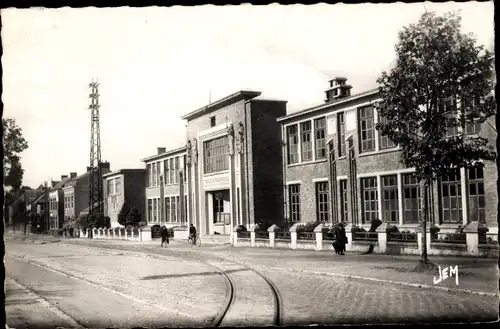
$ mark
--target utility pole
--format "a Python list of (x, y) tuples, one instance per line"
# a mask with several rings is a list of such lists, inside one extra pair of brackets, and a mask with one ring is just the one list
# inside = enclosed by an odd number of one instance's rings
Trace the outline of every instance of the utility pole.
[(96, 213), (103, 214), (102, 203), (103, 199), (102, 192), (101, 157), (100, 125), (99, 112), (99, 93), (98, 88), (100, 84), (96, 81), (92, 80), (88, 87), (91, 88), (91, 93), (89, 97), (92, 103), (88, 106), (91, 111), (90, 161), (89, 190), (89, 217)]

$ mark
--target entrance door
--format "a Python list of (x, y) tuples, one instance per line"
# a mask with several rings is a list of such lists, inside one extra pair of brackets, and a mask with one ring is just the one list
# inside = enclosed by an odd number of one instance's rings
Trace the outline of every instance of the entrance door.
[[(214, 224), (223, 224), (224, 222), (224, 198), (223, 192), (216, 192), (214, 195), (214, 204), (213, 208), (214, 216)], [(222, 233), (225, 234), (225, 232)]]
[(230, 234), (230, 214), (226, 211), (230, 210), (226, 208), (230, 205), (229, 200), (229, 195), (228, 191), (218, 191), (213, 193), (213, 225), (214, 231), (220, 234)]

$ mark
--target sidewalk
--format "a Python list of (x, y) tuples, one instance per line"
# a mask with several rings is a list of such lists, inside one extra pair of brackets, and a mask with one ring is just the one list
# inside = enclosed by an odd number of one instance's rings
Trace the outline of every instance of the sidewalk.
[(234, 247), (229, 246), (207, 247), (192, 249), (184, 242), (172, 241), (167, 248), (150, 248), (154, 246), (159, 246), (160, 241), (145, 242), (98, 239), (70, 239), (47, 237), (42, 240), (59, 240), (80, 245), (103, 246), (120, 246), (121, 250), (138, 251), (159, 254), (167, 254), (173, 251), (180, 253), (193, 252), (222, 257), (247, 264), (254, 267), (272, 268), (282, 271), (295, 271), (309, 273), (313, 275), (330, 275), (355, 279), (372, 280), (374, 284), (386, 282), (429, 288), (446, 289), (452, 291), (461, 291), (472, 293), (490, 295), (498, 295), (498, 260), (489, 258), (457, 257), (428, 257), (431, 261), (437, 264), (441, 269), (458, 266), (458, 272), (459, 284), (457, 285), (454, 277), (435, 284), (434, 279), (439, 274), (409, 272), (411, 268), (415, 267), (419, 260), (420, 256), (393, 256), (377, 254), (366, 255), (358, 254), (336, 255), (332, 252), (326, 251), (298, 250)]

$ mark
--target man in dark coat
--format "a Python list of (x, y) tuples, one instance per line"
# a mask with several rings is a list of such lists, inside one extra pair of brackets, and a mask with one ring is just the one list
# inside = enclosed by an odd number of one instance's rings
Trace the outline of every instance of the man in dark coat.
[(161, 229), (161, 246), (162, 248), (165, 243), (168, 244), (169, 244), (168, 230), (164, 225)]

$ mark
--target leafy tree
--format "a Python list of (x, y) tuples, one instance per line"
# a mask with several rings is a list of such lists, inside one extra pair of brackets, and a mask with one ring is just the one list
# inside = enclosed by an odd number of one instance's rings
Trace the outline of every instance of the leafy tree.
[(23, 136), (21, 128), (16, 124), (15, 119), (7, 118), (2, 119), (3, 133), (3, 143), (4, 151), (3, 162), (4, 186), (10, 186), (15, 190), (20, 188), (24, 171), (23, 170), (20, 162), (20, 158), (19, 154), (28, 148), (28, 143)]
[(140, 225), (141, 219), (142, 218), (141, 214), (137, 208), (133, 207), (129, 213), (127, 217), (127, 223), (125, 224), (130, 225), (136, 227)]
[(122, 207), (118, 215), (118, 223), (123, 226), (127, 226), (128, 218), (131, 209), (127, 203), (125, 202), (122, 206)]
[[(425, 233), (428, 219), (428, 189), (431, 182), (446, 173), (452, 168), (469, 167), (481, 159), (493, 160), (495, 156), (486, 139), (466, 134), (467, 128), (476, 123), (483, 123), (495, 113), (496, 109), (495, 99), (491, 92), (494, 86), (492, 74), (493, 70), (493, 57), (483, 46), (477, 44), (473, 35), (461, 33), (461, 17), (453, 12), (438, 17), (435, 13), (424, 13), (418, 22), (402, 29), (395, 47), (397, 58), (396, 66), (389, 72), (383, 72), (378, 80), (380, 96), (382, 100), (377, 106), (380, 115), (386, 119), (378, 123), (377, 127), (383, 136), (388, 136), (390, 140), (402, 147), (401, 160), (406, 167), (413, 167), (420, 182), (422, 194), (422, 225)], [(417, 269), (427, 270), (436, 267), (427, 259), (426, 234), (423, 234), (423, 250), (421, 259)], [(448, 135), (451, 130), (455, 132), (453, 136)]]
[(100, 212), (96, 212), (92, 214), (91, 214), (88, 219), (88, 226), (94, 228), (110, 228), (111, 226), (110, 222), (110, 218), (106, 216), (104, 216), (104, 214)]

